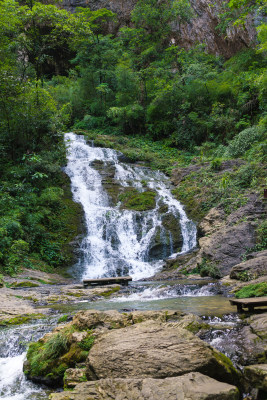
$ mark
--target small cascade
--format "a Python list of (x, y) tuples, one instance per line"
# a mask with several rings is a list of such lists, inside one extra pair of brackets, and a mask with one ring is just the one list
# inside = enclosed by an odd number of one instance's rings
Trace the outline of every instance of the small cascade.
[[(153, 275), (162, 267), (162, 259), (186, 252), (196, 246), (196, 228), (193, 222), (188, 219), (182, 205), (172, 196), (167, 177), (161, 172), (126, 164), (119, 161), (119, 153), (113, 149), (101, 148), (88, 145), (83, 137), (68, 132), (64, 137), (68, 150), (68, 163), (65, 171), (70, 177), (73, 196), (74, 200), (82, 205), (84, 211), (86, 228), (87, 233), (81, 244), (81, 254), (75, 269), (82, 278), (96, 278), (114, 276), (131, 275), (135, 281)], [(105, 189), (105, 185), (110, 184), (107, 170), (113, 170), (112, 182), (121, 188), (133, 188), (141, 192), (149, 190), (157, 194), (155, 208), (147, 211), (135, 211), (128, 209), (122, 209), (119, 202), (111, 204), (109, 193)], [(177, 233), (175, 241), (173, 230), (169, 230), (163, 220), (166, 215), (174, 221), (178, 231), (180, 226), (182, 246), (177, 249)], [(165, 212), (161, 211), (164, 206)]]
[(37, 340), (50, 330), (55, 325), (55, 321), (52, 322), (47, 320), (46, 322), (40, 322), (29, 325), (18, 326), (11, 328), (4, 328), (0, 330), (0, 398), (4, 400), (27, 400), (34, 399), (36, 400), (47, 399), (49, 391), (36, 384), (26, 379), (23, 373), (23, 363), (26, 357), (26, 347), (29, 342)]

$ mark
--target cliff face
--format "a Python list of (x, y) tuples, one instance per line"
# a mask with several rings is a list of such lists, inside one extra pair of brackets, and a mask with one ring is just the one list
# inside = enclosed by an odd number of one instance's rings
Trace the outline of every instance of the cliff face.
[[(251, 46), (255, 41), (256, 35), (256, 31), (251, 19), (243, 29), (239, 28), (233, 28), (227, 31), (227, 35), (220, 34), (216, 27), (218, 24), (218, 19), (217, 15), (222, 12), (222, 5), (224, 0), (215, 1), (213, 0), (190, 0), (195, 16), (189, 23), (180, 24), (179, 21), (172, 24), (173, 38), (174, 43), (188, 49), (198, 43), (204, 43), (207, 51), (214, 54), (221, 55), (228, 58), (243, 48)], [(138, 0), (63, 0), (62, 7), (70, 11), (74, 12), (76, 7), (88, 7), (92, 10), (96, 10), (102, 8), (106, 8), (117, 14), (117, 23), (110, 25), (110, 32), (116, 33), (121, 26), (130, 24), (130, 18), (131, 12)]]

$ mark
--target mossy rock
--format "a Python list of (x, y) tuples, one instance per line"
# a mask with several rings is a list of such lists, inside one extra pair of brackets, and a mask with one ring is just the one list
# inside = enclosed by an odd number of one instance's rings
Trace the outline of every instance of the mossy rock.
[(154, 209), (156, 205), (156, 192), (152, 190), (148, 190), (143, 192), (139, 192), (137, 189), (133, 188), (125, 188), (126, 190), (118, 196), (118, 199), (121, 203), (120, 209), (125, 209), (139, 211), (146, 211)]
[(24, 281), (20, 282), (16, 283), (18, 282), (16, 282), (11, 285), (12, 288), (19, 288), (24, 287), (22, 288), (33, 287), (37, 287), (41, 286), (39, 284), (27, 281)]
[(11, 318), (7, 320), (0, 321), (0, 326), (19, 325), (20, 325), (32, 320), (44, 318), (46, 316), (43, 314), (37, 313), (39, 314), (33, 314), (21, 315)]
[(28, 378), (35, 382), (44, 383), (49, 386), (54, 387), (58, 387), (63, 385), (64, 372), (69, 368), (75, 368), (77, 364), (85, 361), (88, 355), (88, 352), (93, 344), (94, 338), (89, 331), (87, 335), (81, 342), (72, 341), (71, 336), (75, 329), (75, 328), (72, 324), (71, 328), (67, 327), (59, 332), (54, 333), (47, 339), (40, 339), (38, 342), (30, 344), (27, 354), (27, 360), (24, 364), (23, 371)]

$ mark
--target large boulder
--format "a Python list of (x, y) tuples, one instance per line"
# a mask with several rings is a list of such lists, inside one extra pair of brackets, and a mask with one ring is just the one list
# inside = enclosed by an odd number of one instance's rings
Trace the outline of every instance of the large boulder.
[(203, 259), (207, 259), (216, 264), (217, 264), (223, 276), (228, 275), (232, 267), (242, 261), (242, 257), (249, 247), (253, 247), (256, 243), (255, 230), (255, 224), (250, 222), (240, 222), (242, 223), (232, 226), (225, 226), (218, 230), (210, 236), (200, 238), (199, 243), (201, 249), (198, 256), (199, 260)]
[(250, 280), (255, 279), (261, 276), (267, 275), (267, 250), (255, 254), (255, 258), (251, 258), (241, 263), (234, 266), (231, 270), (230, 274), (230, 278), (233, 279)]
[(217, 381), (199, 373), (190, 373), (179, 377), (172, 377), (164, 379), (154, 379), (150, 378), (140, 379), (102, 379), (98, 381), (79, 383), (72, 392), (55, 393), (50, 396), (51, 400), (108, 400), (112, 399), (117, 400), (205, 400), (236, 400), (239, 398), (238, 389), (231, 385)]
[(102, 335), (97, 339), (90, 352), (87, 361), (87, 376), (89, 380), (103, 379), (108, 378), (154, 378), (159, 379), (182, 375), (194, 371), (198, 371), (216, 379), (217, 378), (226, 382), (232, 383), (238, 381), (238, 376), (230, 361), (190, 332), (182, 328), (177, 323), (163, 323), (156, 321), (147, 321), (139, 324), (116, 330), (114, 330)]

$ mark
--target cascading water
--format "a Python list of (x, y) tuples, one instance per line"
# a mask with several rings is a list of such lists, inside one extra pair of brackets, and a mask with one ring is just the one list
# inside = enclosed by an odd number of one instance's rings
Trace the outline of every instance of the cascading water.
[(39, 400), (48, 398), (48, 390), (41, 387), (27, 380), (26, 379), (23, 373), (23, 363), (26, 357), (26, 348), (28, 342), (37, 340), (47, 332), (50, 331), (56, 322), (47, 320), (44, 322), (39, 322), (34, 324), (19, 326), (11, 328), (4, 328), (0, 330), (0, 398), (4, 400), (28, 400), (32, 399)]
[[(96, 278), (129, 274), (136, 280), (154, 275), (162, 264), (162, 259), (177, 254), (177, 249), (173, 248), (173, 239), (172, 234), (163, 224), (160, 209), (163, 204), (170, 214), (179, 221), (183, 243), (180, 253), (186, 252), (196, 246), (196, 227), (187, 217), (182, 205), (174, 199), (168, 186), (168, 179), (163, 173), (119, 162), (119, 153), (111, 149), (91, 147), (87, 144), (83, 136), (79, 136), (68, 132), (65, 136), (65, 141), (68, 147), (68, 163), (65, 171), (70, 176), (74, 201), (79, 202), (84, 210), (87, 234), (81, 245), (81, 256), (79, 262), (75, 267), (84, 278)], [(104, 188), (101, 175), (95, 167), (97, 162), (103, 162), (104, 166), (115, 168), (114, 179), (121, 187), (129, 187), (137, 189), (141, 192), (149, 189), (156, 192), (156, 207), (152, 210), (141, 212), (131, 210), (121, 209), (119, 203), (111, 207), (108, 195)], [(157, 247), (158, 242), (162, 243), (160, 254), (153, 255), (152, 249)]]

